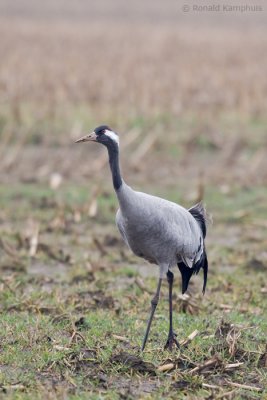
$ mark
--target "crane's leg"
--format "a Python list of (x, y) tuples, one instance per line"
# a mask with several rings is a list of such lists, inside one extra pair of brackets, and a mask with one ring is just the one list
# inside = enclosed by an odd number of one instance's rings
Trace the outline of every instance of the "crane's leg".
[(173, 331), (172, 309), (172, 292), (174, 276), (172, 272), (169, 270), (167, 273), (167, 278), (169, 286), (169, 322), (170, 320), (169, 329), (169, 333), (167, 341), (164, 347), (164, 349), (169, 349), (171, 352), (174, 343), (178, 348), (179, 346), (179, 344), (175, 336), (176, 336), (174, 332)]
[(159, 300), (160, 290), (162, 282), (162, 278), (159, 278), (157, 289), (156, 293), (151, 302), (151, 310), (147, 325), (145, 336), (143, 342), (141, 349), (143, 351), (145, 348), (149, 333), (151, 325), (156, 308)]

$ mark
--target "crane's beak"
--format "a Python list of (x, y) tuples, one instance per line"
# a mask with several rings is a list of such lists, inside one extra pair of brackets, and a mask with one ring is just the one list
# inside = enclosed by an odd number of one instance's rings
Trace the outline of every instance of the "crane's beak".
[(90, 141), (95, 141), (97, 140), (97, 136), (96, 136), (95, 132), (93, 132), (89, 134), (84, 136), (79, 139), (74, 142), (76, 143)]

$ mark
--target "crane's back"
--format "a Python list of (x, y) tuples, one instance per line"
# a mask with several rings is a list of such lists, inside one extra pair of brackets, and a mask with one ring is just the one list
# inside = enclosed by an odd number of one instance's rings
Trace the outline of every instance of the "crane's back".
[(184, 208), (174, 203), (167, 200), (140, 192), (136, 192), (127, 186), (124, 192), (118, 194), (120, 205), (120, 209), (117, 215), (116, 221), (119, 229), (125, 241), (135, 254), (157, 264), (163, 263), (167, 263), (171, 266), (175, 265), (182, 257), (194, 258), (197, 254), (202, 236), (201, 230), (199, 225), (192, 215)]

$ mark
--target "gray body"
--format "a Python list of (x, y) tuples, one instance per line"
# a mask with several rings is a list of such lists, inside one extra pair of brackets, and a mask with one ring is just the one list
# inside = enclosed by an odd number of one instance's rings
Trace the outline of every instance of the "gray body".
[(177, 204), (161, 198), (133, 190), (123, 182), (117, 193), (117, 195), (120, 206), (116, 216), (116, 223), (121, 234), (125, 242), (136, 255), (160, 266), (160, 277), (167, 273), (169, 269), (173, 267), (182, 261), (190, 268), (199, 260), (203, 252), (204, 243), (202, 230), (199, 224), (189, 211)]

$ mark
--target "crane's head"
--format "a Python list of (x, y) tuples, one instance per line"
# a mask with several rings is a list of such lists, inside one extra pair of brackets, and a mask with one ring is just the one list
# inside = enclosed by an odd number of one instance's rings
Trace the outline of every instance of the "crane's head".
[(98, 142), (108, 147), (112, 145), (113, 144), (119, 145), (119, 138), (117, 134), (111, 129), (106, 125), (102, 125), (95, 128), (93, 132), (80, 138), (80, 139), (76, 140), (76, 143), (89, 141)]

